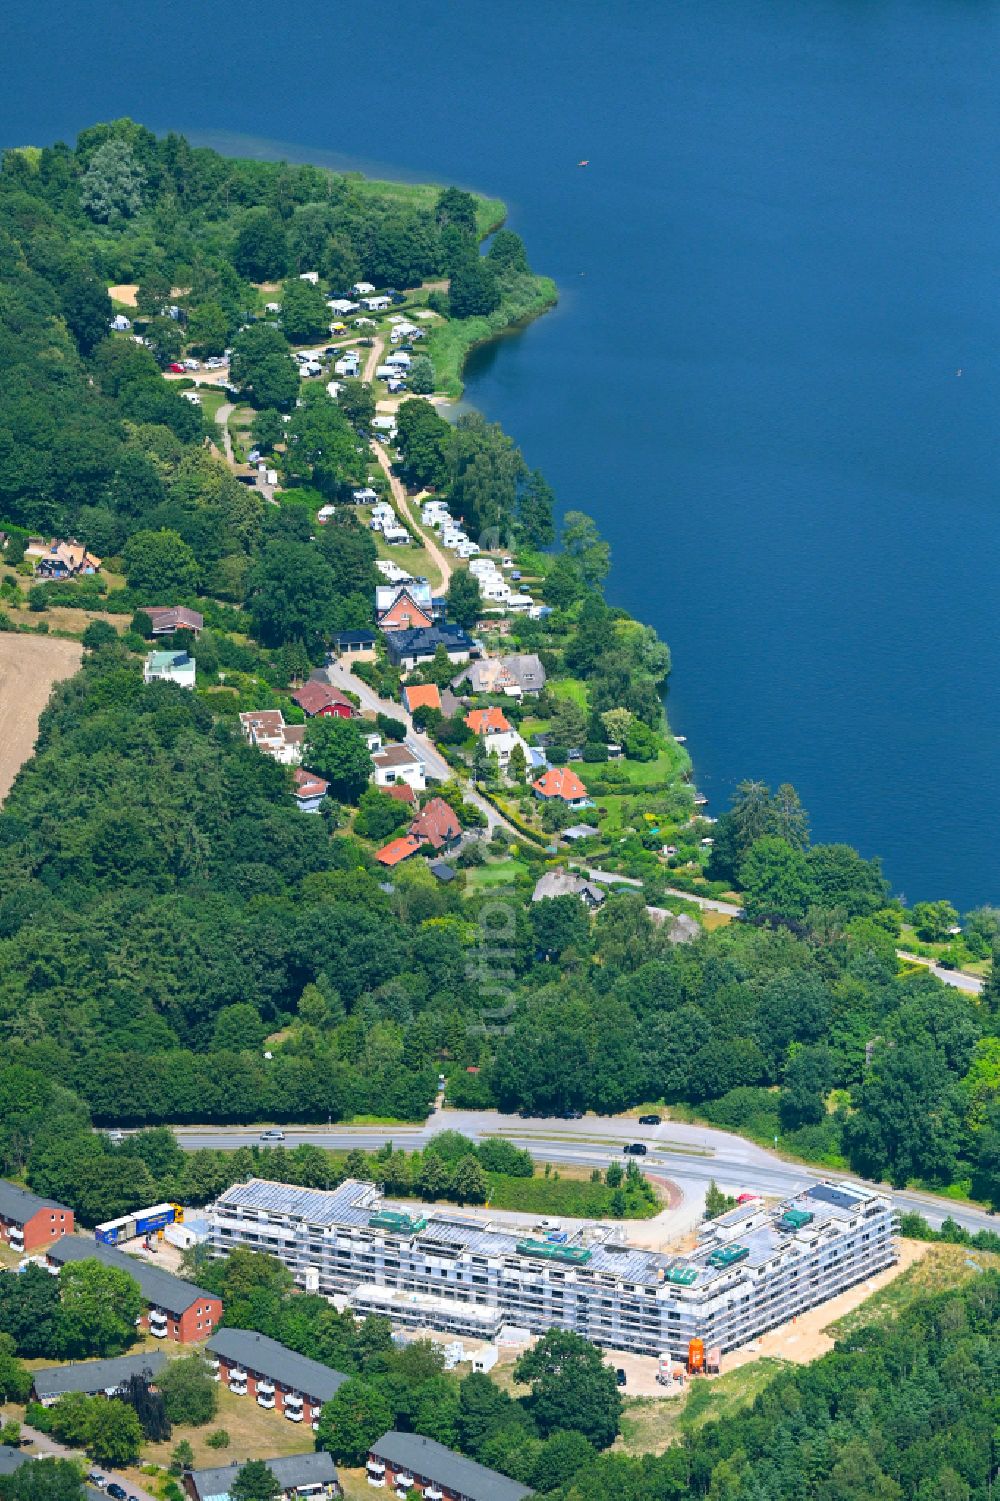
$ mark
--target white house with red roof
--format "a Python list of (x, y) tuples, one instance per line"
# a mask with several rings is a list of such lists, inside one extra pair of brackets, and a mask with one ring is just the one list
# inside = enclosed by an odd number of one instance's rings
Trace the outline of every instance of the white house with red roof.
[(565, 805), (574, 809), (593, 806), (585, 785), (577, 774), (570, 767), (549, 769), (532, 784), (536, 796), (545, 801), (560, 801)]
[(510, 724), (500, 707), (492, 707), (471, 710), (465, 717), (465, 724), (476, 736), (483, 739), (488, 753), (496, 755), (501, 768), (506, 769), (515, 746), (520, 745), (527, 761), (527, 747), (519, 732)]

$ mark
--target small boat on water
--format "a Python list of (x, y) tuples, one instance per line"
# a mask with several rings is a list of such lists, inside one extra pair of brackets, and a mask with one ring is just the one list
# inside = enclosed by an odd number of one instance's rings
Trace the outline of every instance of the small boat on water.
[(583, 159), (577, 163), (577, 167), (585, 167), (589, 166), (589, 159)]

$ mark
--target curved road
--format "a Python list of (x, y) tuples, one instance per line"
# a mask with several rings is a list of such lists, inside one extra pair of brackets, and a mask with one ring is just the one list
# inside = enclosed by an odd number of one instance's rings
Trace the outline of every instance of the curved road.
[[(620, 1159), (626, 1142), (643, 1142), (648, 1148), (641, 1165), (700, 1195), (712, 1178), (730, 1192), (759, 1191), (786, 1197), (817, 1177), (853, 1175), (825, 1174), (815, 1167), (788, 1161), (743, 1138), (708, 1127), (668, 1121), (656, 1126), (641, 1126), (633, 1119), (588, 1116), (579, 1120), (529, 1119), (492, 1112), (437, 1110), (424, 1125), (303, 1127), (285, 1127), (285, 1145), (313, 1144), (331, 1149), (374, 1149), (388, 1141), (409, 1149), (421, 1147), (437, 1132), (456, 1129), (475, 1140), (499, 1135), (530, 1151), (535, 1160), (601, 1166)], [(985, 1229), (1000, 1231), (1000, 1220), (985, 1211), (912, 1190), (891, 1192), (898, 1211), (920, 1213), (937, 1228), (947, 1216), (971, 1231)], [(189, 1150), (207, 1147), (230, 1150), (259, 1141), (260, 1126), (250, 1127), (179, 1127), (174, 1131), (181, 1146)]]

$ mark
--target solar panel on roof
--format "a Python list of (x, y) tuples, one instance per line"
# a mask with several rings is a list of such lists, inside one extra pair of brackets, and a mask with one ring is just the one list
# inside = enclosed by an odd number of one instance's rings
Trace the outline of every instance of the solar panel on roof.
[(836, 1207), (844, 1209), (854, 1209), (861, 1201), (859, 1197), (840, 1188), (821, 1183), (815, 1185), (808, 1190), (807, 1196), (818, 1201), (828, 1203)]

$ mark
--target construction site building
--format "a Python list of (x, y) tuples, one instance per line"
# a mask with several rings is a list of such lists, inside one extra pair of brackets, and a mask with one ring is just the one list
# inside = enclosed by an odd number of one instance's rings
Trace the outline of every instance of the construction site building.
[(640, 1354), (665, 1354), (686, 1362), (693, 1339), (709, 1352), (731, 1350), (884, 1269), (897, 1260), (895, 1215), (888, 1195), (850, 1182), (814, 1182), (774, 1209), (758, 1199), (703, 1225), (694, 1252), (675, 1255), (627, 1245), (621, 1226), (590, 1225), (563, 1241), (444, 1208), (418, 1213), (386, 1204), (376, 1185), (350, 1179), (328, 1192), (255, 1179), (228, 1189), (209, 1210), (210, 1249), (218, 1257), (239, 1246), (267, 1252), (287, 1264), (300, 1286), (329, 1296), (345, 1294), (359, 1313), (384, 1312), (401, 1323), (423, 1322), (447, 1332), (492, 1334), (503, 1324), (541, 1334), (553, 1327), (571, 1329), (599, 1345)]

